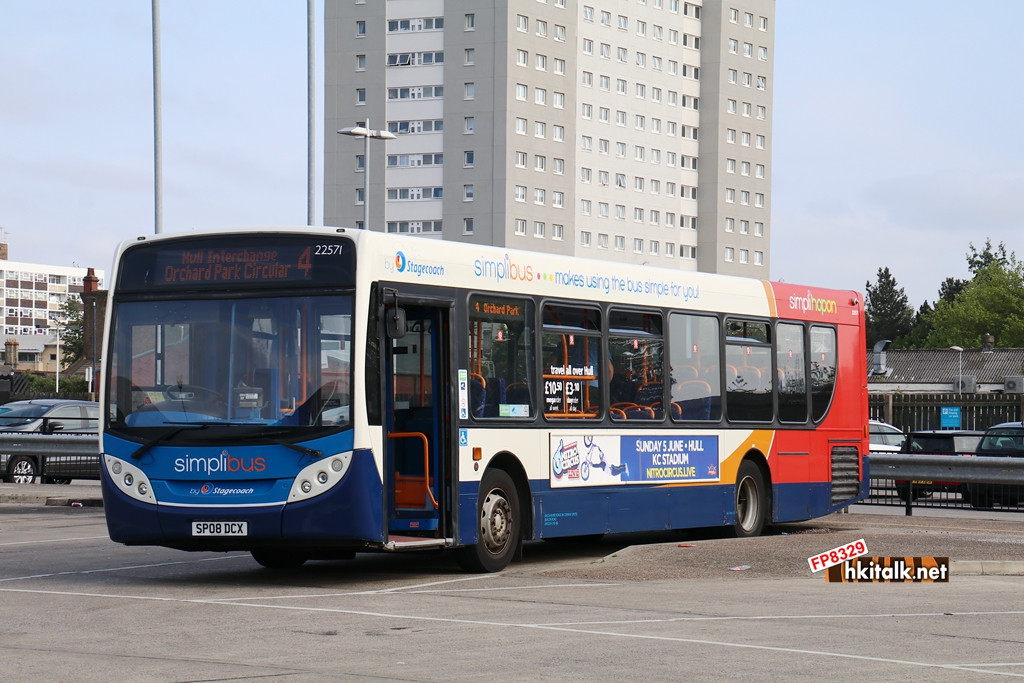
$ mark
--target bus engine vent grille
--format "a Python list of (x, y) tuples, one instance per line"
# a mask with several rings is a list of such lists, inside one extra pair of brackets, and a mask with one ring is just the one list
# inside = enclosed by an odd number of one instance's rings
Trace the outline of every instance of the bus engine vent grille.
[(856, 498), (860, 491), (859, 468), (859, 449), (855, 446), (833, 446), (831, 453), (831, 490), (830, 505), (835, 505)]

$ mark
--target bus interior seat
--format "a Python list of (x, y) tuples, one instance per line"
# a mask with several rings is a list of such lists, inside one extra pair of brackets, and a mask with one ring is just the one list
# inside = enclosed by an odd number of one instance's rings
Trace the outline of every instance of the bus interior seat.
[(486, 382), (482, 376), (475, 373), (470, 373), (470, 412), (473, 417), (478, 418), (483, 416), (486, 397)]
[(525, 382), (519, 382), (508, 385), (506, 389), (506, 402), (515, 405), (530, 405), (532, 392), (529, 384)]
[(640, 420), (653, 420), (657, 419), (654, 409), (648, 406), (634, 405), (634, 406), (623, 411), (627, 420), (637, 419)]
[(485, 398), (483, 412), (483, 417), (499, 417), (499, 405), (506, 402), (506, 389), (504, 379), (499, 377), (492, 377), (486, 380), (485, 391)]
[(696, 367), (689, 365), (684, 365), (673, 368), (674, 381), (679, 382), (697, 379), (699, 375)]
[(640, 405), (652, 406), (656, 403), (660, 404), (663, 399), (663, 391), (661, 383), (648, 383), (640, 386), (637, 390), (634, 397), (634, 402)]
[(653, 413), (655, 419), (661, 419), (662, 415), (663, 389), (663, 385), (659, 382), (652, 382), (640, 386), (637, 390), (635, 397), (635, 401), (638, 405), (650, 408)]
[(710, 416), (712, 400), (712, 390), (710, 384), (700, 379), (683, 382), (675, 387), (672, 392), (673, 418), (680, 420), (708, 420)]

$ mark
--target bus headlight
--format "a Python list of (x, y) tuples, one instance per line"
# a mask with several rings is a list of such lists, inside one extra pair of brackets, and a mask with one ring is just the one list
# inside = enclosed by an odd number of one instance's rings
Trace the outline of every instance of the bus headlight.
[(133, 464), (110, 455), (104, 454), (100, 458), (107, 471), (114, 486), (124, 494), (138, 501), (154, 504), (158, 503), (152, 491), (152, 485), (145, 473)]
[(297, 475), (288, 497), (288, 502), (295, 502), (308, 499), (322, 494), (338, 484), (347, 472), (352, 458), (352, 451), (335, 454), (318, 460), (303, 468)]

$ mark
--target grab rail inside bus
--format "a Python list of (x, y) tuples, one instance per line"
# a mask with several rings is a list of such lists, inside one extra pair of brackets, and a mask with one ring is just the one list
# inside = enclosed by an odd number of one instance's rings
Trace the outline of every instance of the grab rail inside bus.
[(392, 432), (387, 435), (389, 439), (398, 438), (417, 438), (421, 440), (423, 446), (424, 466), (424, 487), (429, 498), (435, 510), (439, 508), (439, 504), (432, 491), (429, 482), (429, 475), (430, 471), (429, 462), (429, 442), (426, 435), (420, 432)]

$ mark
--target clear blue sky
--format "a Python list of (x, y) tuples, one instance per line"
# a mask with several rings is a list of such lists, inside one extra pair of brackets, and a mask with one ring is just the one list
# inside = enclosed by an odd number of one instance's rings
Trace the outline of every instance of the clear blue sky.
[[(965, 277), (968, 243), (981, 247), (987, 236), (1024, 256), (1024, 144), (1019, 123), (1023, 111), (1016, 30), (1024, 24), (1024, 3), (1013, 0), (982, 0), (969, 4), (940, 0), (867, 0), (858, 3), (777, 0), (771, 278), (861, 290), (881, 266), (888, 266), (915, 306), (934, 297), (945, 276)], [(153, 232), (152, 88), (150, 3), (139, 0), (0, 0), (0, 224), (14, 260), (108, 268), (116, 242)], [(302, 0), (165, 0), (161, 5), (165, 232), (234, 225), (304, 224), (306, 220), (306, 14)], [(316, 187), (319, 221), (323, 187)], [(317, 56), (322, 62), (323, 40), (317, 36)]]

